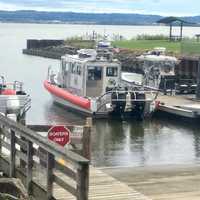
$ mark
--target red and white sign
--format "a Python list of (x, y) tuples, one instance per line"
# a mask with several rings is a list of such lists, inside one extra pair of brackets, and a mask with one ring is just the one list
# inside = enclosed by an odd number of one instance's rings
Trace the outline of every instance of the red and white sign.
[(56, 125), (58, 126), (53, 126), (53, 127), (49, 129), (48, 134), (48, 139), (57, 143), (62, 146), (66, 146), (65, 145), (70, 143), (70, 134), (71, 134), (69, 129), (64, 126), (60, 125)]

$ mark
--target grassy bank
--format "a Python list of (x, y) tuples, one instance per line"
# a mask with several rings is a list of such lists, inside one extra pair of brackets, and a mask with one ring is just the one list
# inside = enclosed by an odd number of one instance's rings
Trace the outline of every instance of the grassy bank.
[(84, 40), (77, 38), (70, 38), (66, 40), (65, 39), (65, 44), (75, 47), (80, 48), (95, 48), (95, 44), (96, 44), (94, 40)]
[(121, 48), (127, 48), (135, 50), (150, 50), (155, 47), (165, 47), (167, 51), (172, 51), (176, 53), (180, 53), (181, 49), (181, 43), (179, 42), (170, 42), (167, 40), (124, 40), (120, 41), (114, 41), (112, 45)]

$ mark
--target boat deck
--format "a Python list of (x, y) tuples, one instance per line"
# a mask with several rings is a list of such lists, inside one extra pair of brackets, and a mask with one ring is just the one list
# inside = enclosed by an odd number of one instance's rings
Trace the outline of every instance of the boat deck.
[(175, 115), (183, 117), (192, 118), (199, 118), (200, 116), (200, 101), (195, 100), (194, 96), (182, 95), (173, 96), (165, 95), (160, 94), (157, 99), (159, 102), (160, 100), (160, 105), (158, 109), (158, 110), (163, 112), (166, 113)]

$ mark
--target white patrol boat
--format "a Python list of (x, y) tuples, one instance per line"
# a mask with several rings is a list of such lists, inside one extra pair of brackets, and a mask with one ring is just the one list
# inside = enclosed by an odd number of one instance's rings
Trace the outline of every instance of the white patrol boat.
[(7, 116), (14, 116), (15, 119), (13, 120), (18, 120), (24, 118), (25, 116), (25, 114), (29, 109), (31, 105), (31, 99), (29, 95), (24, 92), (23, 87), (23, 83), (21, 82), (15, 81), (12, 83), (10, 83), (6, 82), (4, 77), (2, 76), (0, 76), (0, 113)]
[(52, 95), (54, 102), (58, 103), (76, 111), (99, 118), (103, 118), (112, 116), (123, 117), (133, 117), (140, 119), (154, 111), (155, 106), (154, 105), (157, 92), (158, 91), (149, 89), (143, 85), (144, 80), (134, 82), (134, 73), (121, 73), (121, 64), (117, 59), (113, 59), (112, 53), (107, 48), (100, 48), (96, 50), (92, 49), (85, 49), (79, 50), (77, 55), (66, 55), (61, 58), (61, 64), (59, 72), (56, 74), (49, 69), (48, 78), (44, 82), (44, 86), (48, 92)]
[(145, 85), (152, 86), (150, 87), (158, 88), (165, 91), (166, 90), (171, 89), (169, 90), (175, 89), (175, 84), (176, 80), (175, 69), (176, 66), (179, 62), (177, 58), (172, 56), (169, 56), (165, 55), (165, 48), (155, 48), (151, 51), (147, 53), (137, 57), (137, 60), (141, 69), (143, 70), (145, 78), (144, 77), (145, 83)]

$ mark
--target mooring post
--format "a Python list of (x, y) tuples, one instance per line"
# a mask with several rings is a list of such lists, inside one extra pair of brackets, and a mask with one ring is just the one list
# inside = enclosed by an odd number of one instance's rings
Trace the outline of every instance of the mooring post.
[(91, 132), (92, 122), (92, 118), (87, 118), (86, 121), (86, 125), (84, 126), (83, 133), (83, 143), (82, 156), (88, 159), (89, 161), (91, 158)]
[(198, 66), (197, 79), (197, 84), (196, 95), (196, 99), (199, 100), (200, 100), (200, 57), (198, 61)]
[[(88, 200), (89, 188), (89, 163), (82, 165), (82, 167), (81, 168), (77, 170), (77, 200)], [(86, 125), (84, 126), (83, 135), (83, 143), (82, 156), (88, 159), (89, 161), (91, 158), (91, 132), (92, 122), (92, 118), (87, 118), (86, 121)]]

